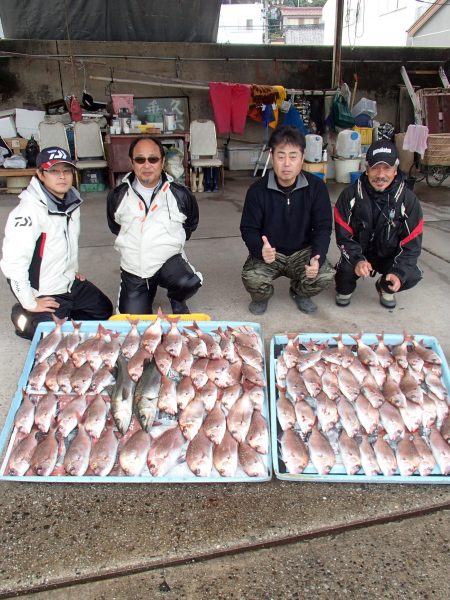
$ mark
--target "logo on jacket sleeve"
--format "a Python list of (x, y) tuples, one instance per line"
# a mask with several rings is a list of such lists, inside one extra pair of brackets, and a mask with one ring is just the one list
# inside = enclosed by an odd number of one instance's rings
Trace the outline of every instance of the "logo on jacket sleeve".
[(18, 216), (19, 217), (15, 217), (15, 227), (21, 227), (32, 226), (32, 222), (31, 217), (27, 216), (28, 217), (24, 217)]

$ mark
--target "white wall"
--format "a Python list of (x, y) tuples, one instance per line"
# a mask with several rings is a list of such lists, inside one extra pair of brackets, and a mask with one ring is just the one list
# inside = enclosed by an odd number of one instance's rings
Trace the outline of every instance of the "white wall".
[[(222, 4), (221, 8), (217, 41), (219, 43), (258, 44), (262, 44), (264, 31), (263, 4), (242, 4), (236, 5)], [(248, 21), (252, 21), (252, 28), (248, 29)]]
[[(356, 9), (358, 4), (358, 0), (346, 0), (344, 4), (344, 15), (342, 39), (342, 46), (407, 46), (407, 30), (429, 6), (429, 4), (419, 3), (414, 0), (363, 0), (359, 2), (360, 12), (356, 21)], [(336, 0), (328, 0), (323, 9), (322, 16), (324, 23), (324, 45), (333, 45), (334, 40)], [(346, 17), (349, 11), (350, 18), (347, 25)]]

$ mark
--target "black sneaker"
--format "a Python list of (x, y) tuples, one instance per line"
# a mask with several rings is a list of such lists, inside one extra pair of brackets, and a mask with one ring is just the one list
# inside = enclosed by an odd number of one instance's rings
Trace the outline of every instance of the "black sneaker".
[(336, 293), (335, 299), (336, 305), (343, 307), (348, 306), (350, 303), (352, 294), (344, 294)]
[(172, 314), (190, 314), (190, 310), (184, 302), (180, 302), (173, 299), (170, 299), (170, 301), (172, 309)]
[(253, 314), (256, 315), (260, 315), (265, 313), (268, 305), (268, 300), (265, 300), (261, 301), (251, 301), (248, 307), (249, 311)]
[(317, 305), (308, 297), (303, 297), (296, 294), (290, 287), (289, 294), (293, 299), (298, 309), (302, 312), (306, 314), (311, 314), (317, 311)]

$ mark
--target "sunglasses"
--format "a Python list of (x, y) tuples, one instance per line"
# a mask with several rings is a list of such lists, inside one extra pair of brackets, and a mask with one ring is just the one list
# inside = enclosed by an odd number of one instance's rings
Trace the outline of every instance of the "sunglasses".
[(134, 162), (140, 165), (142, 165), (146, 163), (144, 162), (148, 162), (151, 164), (156, 164), (163, 158), (161, 157), (152, 156), (148, 157), (139, 157), (132, 158), (133, 162)]

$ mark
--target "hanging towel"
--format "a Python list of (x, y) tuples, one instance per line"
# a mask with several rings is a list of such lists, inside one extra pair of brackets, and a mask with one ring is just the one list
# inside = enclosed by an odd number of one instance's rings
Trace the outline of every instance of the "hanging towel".
[(403, 143), (403, 149), (408, 150), (419, 153), (423, 159), (425, 151), (427, 148), (427, 139), (429, 132), (428, 126), (410, 124), (405, 135)]
[(245, 124), (250, 98), (250, 85), (220, 82), (209, 82), (209, 89), (210, 99), (213, 109), (214, 119), (218, 133), (223, 134), (231, 132), (241, 134), (244, 132)]
[(288, 111), (284, 116), (283, 125), (291, 125), (298, 128), (300, 131), (306, 135), (308, 131), (305, 127), (304, 123), (297, 109), (293, 104)]

